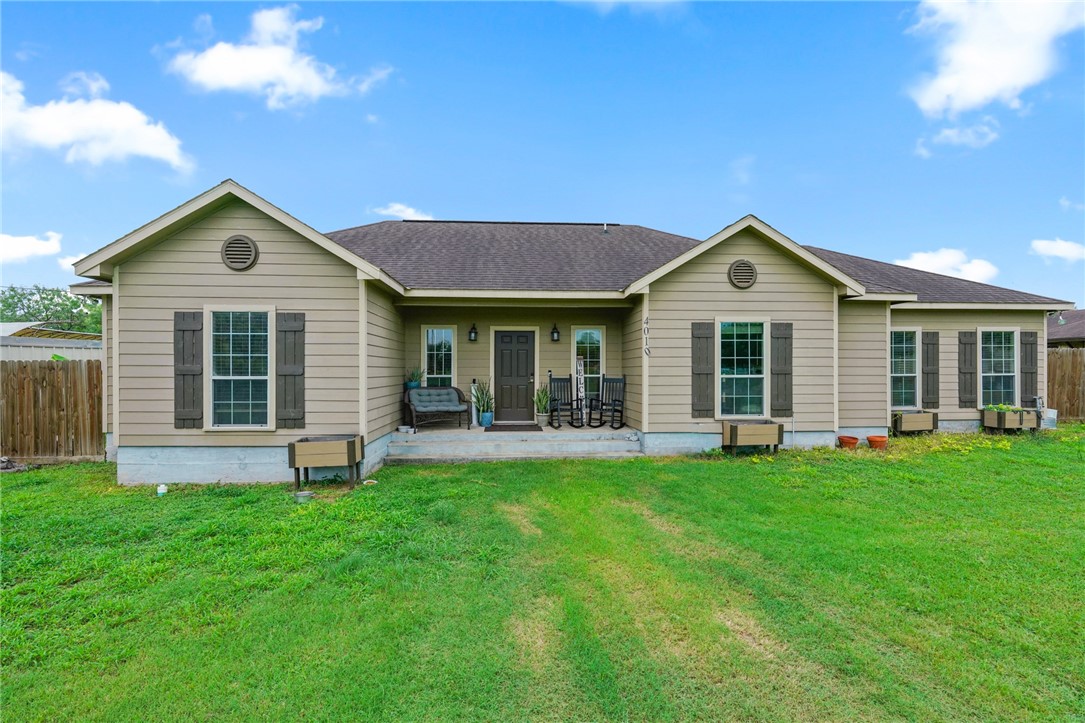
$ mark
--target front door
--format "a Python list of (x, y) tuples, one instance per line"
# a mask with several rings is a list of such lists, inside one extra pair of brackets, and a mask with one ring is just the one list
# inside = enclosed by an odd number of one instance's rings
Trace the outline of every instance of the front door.
[(496, 331), (495, 336), (495, 421), (508, 422), (524, 422), (533, 420), (533, 414), (535, 335), (533, 331)]

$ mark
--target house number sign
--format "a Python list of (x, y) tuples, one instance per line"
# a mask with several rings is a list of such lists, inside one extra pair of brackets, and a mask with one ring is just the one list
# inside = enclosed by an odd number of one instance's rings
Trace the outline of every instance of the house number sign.
[(643, 323), (644, 349), (644, 356), (650, 356), (651, 352), (649, 339), (650, 333), (648, 316), (645, 316)]

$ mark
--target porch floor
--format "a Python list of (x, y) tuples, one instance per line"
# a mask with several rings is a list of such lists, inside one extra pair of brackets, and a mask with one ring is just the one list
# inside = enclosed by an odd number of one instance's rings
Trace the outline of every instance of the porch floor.
[(565, 423), (559, 430), (545, 425), (542, 431), (488, 432), (481, 427), (474, 426), (469, 430), (452, 422), (421, 426), (415, 434), (393, 433), (384, 464), (461, 462), (561, 458), (622, 458), (642, 455), (639, 431), (628, 426), (614, 431), (607, 426), (597, 429), (572, 427)]

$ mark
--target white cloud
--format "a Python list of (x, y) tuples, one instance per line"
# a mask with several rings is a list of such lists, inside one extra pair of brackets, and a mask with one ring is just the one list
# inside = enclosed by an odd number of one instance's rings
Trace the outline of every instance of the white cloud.
[(55, 255), (61, 251), (61, 234), (50, 231), (46, 231), (43, 238), (32, 236), (13, 236), (8, 234), (0, 233), (0, 262), (4, 263), (23, 262), (33, 257)]
[(925, 139), (921, 137), (922, 138), (917, 139), (913, 153), (920, 158), (924, 159), (928, 159), (932, 157), (932, 153), (926, 145)]
[(966, 146), (972, 148), (983, 148), (996, 140), (999, 136), (998, 129), (1000, 124), (993, 117), (987, 116), (978, 123), (965, 127), (947, 127), (942, 129), (931, 139), (933, 143)]
[[(36, 106), (26, 104), (22, 82), (9, 73), (0, 71), (0, 104), (3, 110), (0, 131), (4, 152), (14, 152), (26, 149), (41, 148), (52, 150), (66, 149), (65, 160), (69, 163), (84, 162), (97, 166), (107, 161), (122, 161), (133, 156), (162, 161), (179, 171), (189, 171), (193, 165), (191, 159), (182, 152), (180, 140), (169, 132), (161, 122), (156, 123), (131, 104), (99, 98), (64, 98)], [(74, 74), (66, 79), (65, 86), (88, 93), (103, 92), (109, 84), (97, 74)]]
[(110, 85), (100, 74), (93, 72), (78, 71), (70, 74), (63, 79), (60, 86), (64, 93), (70, 96), (96, 98), (100, 97), (109, 91)]
[(1021, 109), (1020, 93), (1054, 75), (1057, 65), (1055, 42), (1058, 38), (1085, 25), (1085, 6), (1078, 2), (987, 2), (947, 0), (924, 0), (919, 7), (919, 21), (909, 30), (934, 36), (938, 49), (938, 66), (935, 75), (924, 78), (910, 90), (910, 95), (924, 114), (930, 117), (954, 117), (961, 112), (981, 108), (997, 100), (1014, 109)]
[(964, 250), (943, 248), (936, 251), (926, 252), (913, 252), (909, 258), (901, 260), (896, 260), (892, 263), (902, 266), (984, 283), (991, 281), (998, 273), (998, 268), (988, 261), (981, 259), (969, 259)]
[(363, 95), (367, 94), (373, 89), (383, 83), (394, 71), (393, 67), (385, 65), (372, 69), (368, 75), (358, 82), (357, 87), (358, 92)]
[(399, 218), (405, 220), (433, 220), (432, 216), (428, 214), (401, 203), (391, 203), (381, 208), (374, 209), (374, 213)]
[(1085, 260), (1085, 245), (1057, 238), (1053, 240), (1033, 240), (1030, 245), (1031, 253), (1041, 256), (1046, 261), (1053, 258), (1057, 258), (1072, 262)]
[(744, 186), (751, 184), (753, 167), (757, 157), (751, 154), (747, 154), (732, 160), (729, 165), (731, 180), (735, 185)]
[(371, 124), (375, 124), (379, 122), (379, 117), (375, 114), (370, 113), (365, 116), (365, 121)]
[(594, 9), (599, 14), (605, 16), (619, 8), (626, 8), (633, 14), (651, 13), (661, 15), (669, 14), (685, 6), (685, 0), (564, 0), (564, 2)]
[(1081, 211), (1085, 210), (1085, 203), (1079, 203), (1073, 202), (1064, 196), (1059, 199), (1059, 206), (1065, 211), (1075, 210), (1076, 211)]
[(83, 253), (74, 255), (58, 257), (57, 262), (62, 270), (72, 272), (73, 270), (72, 265), (76, 262), (86, 257), (89, 254)]
[[(324, 25), (322, 16), (307, 20), (296, 20), (298, 8), (295, 4), (282, 7), (260, 10), (252, 14), (250, 34), (240, 43), (219, 42), (201, 52), (181, 51), (169, 62), (168, 69), (180, 75), (198, 89), (206, 91), (231, 91), (265, 96), (268, 109), (277, 110), (312, 102), (327, 96), (342, 96), (354, 91), (364, 94), (387, 78), (394, 70), (389, 66), (381, 66), (359, 81), (338, 78), (336, 69), (299, 50), (299, 37), (304, 33), (314, 33)], [(211, 19), (200, 17), (199, 26), (211, 28)]]

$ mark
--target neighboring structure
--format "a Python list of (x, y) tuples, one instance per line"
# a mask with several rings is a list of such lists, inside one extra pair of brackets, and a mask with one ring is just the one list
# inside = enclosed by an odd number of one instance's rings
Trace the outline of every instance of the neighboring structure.
[(49, 328), (48, 322), (2, 322), (0, 326), (0, 360), (11, 361), (47, 361), (59, 356), (69, 360), (102, 360), (102, 336), (98, 334)]
[(1046, 383), (1046, 312), (1073, 308), (1066, 302), (799, 245), (750, 215), (703, 241), (627, 225), (386, 221), (323, 235), (230, 180), (225, 182), (76, 263), (77, 274), (97, 281), (73, 286), (72, 292), (103, 296), (106, 361), (106, 422), (121, 482), (288, 480), (286, 443), (302, 435), (363, 433), (368, 469), (380, 463), (401, 416), (403, 369), (421, 365), (428, 385), (470, 386), (472, 379), (494, 379), (498, 422), (530, 420), (530, 395), (547, 374), (568, 375), (578, 356), (584, 358), (589, 394), (603, 373), (627, 378), (626, 419), (648, 454), (690, 452), (719, 446), (722, 419), (770, 417), (785, 424), (785, 445), (833, 445), (836, 434), (885, 434), (894, 409), (938, 409), (942, 429), (976, 429), (983, 403), (1030, 404)]
[(1085, 348), (1085, 310), (1066, 310), (1047, 316), (1047, 344), (1049, 348)]

